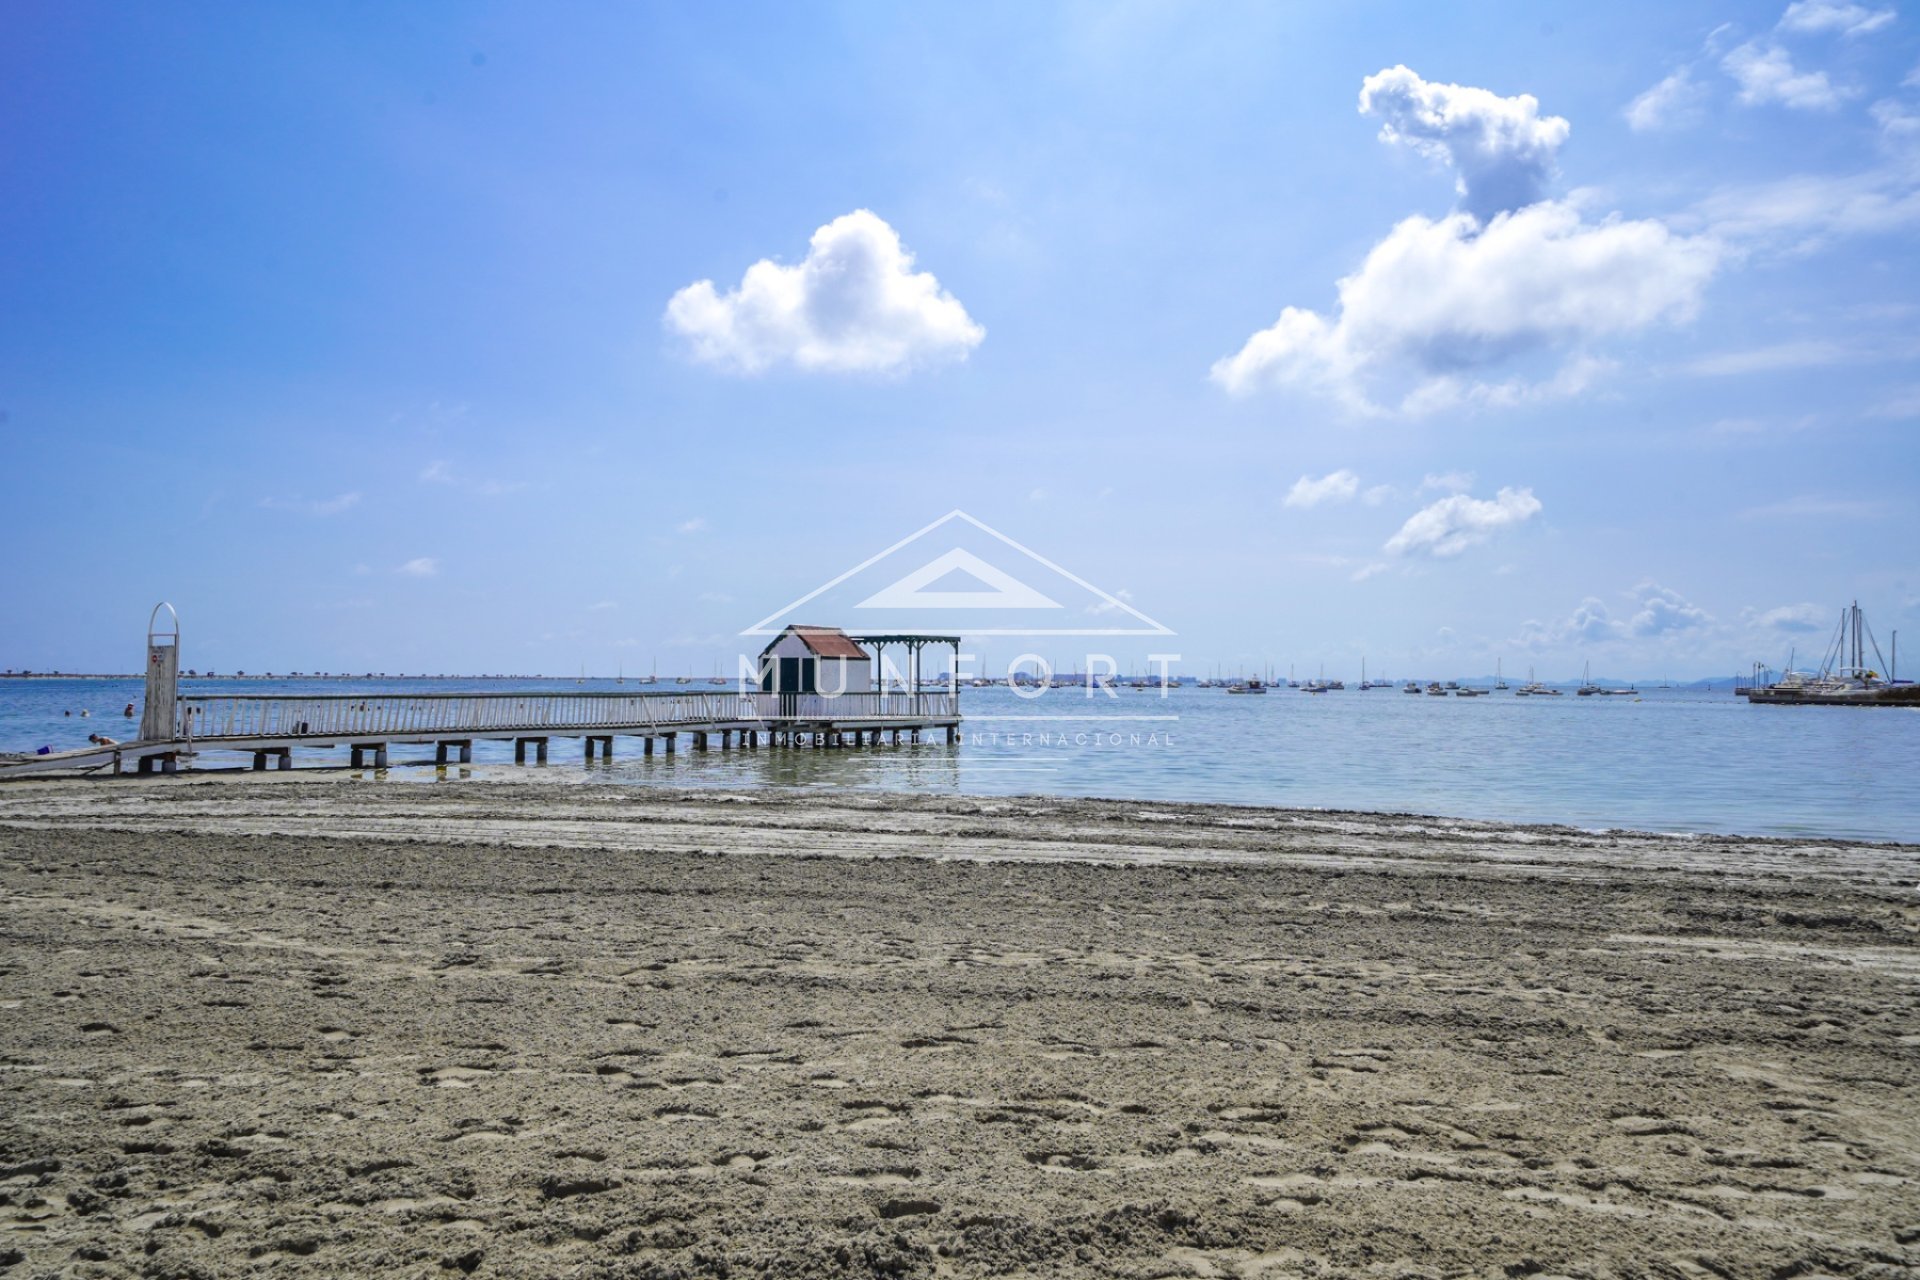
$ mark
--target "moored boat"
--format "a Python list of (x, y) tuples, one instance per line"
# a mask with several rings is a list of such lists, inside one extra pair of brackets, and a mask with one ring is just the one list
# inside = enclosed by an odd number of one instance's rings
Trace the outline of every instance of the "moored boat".
[[(1840, 621), (1818, 673), (1788, 671), (1778, 682), (1737, 690), (1751, 702), (1773, 705), (1854, 706), (1897, 706), (1920, 707), (1920, 684), (1897, 680), (1897, 632), (1893, 663), (1887, 664), (1857, 602), (1842, 611)], [(1887, 667), (1886, 675), (1866, 663), (1869, 649), (1876, 661)]]

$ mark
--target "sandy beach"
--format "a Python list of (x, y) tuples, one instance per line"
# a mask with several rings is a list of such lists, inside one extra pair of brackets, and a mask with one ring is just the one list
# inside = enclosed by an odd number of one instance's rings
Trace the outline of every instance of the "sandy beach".
[(17, 1275), (818, 1276), (1892, 1276), (1920, 1269), (1920, 847), (1643, 835), (1349, 814), (1110, 802), (504, 784), (372, 785), (325, 779), (38, 783), (0, 787), (0, 1266)]

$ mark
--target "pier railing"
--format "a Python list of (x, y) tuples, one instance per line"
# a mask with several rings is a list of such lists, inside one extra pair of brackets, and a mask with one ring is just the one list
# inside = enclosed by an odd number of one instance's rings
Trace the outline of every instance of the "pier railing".
[(641, 733), (707, 725), (824, 721), (949, 719), (958, 716), (957, 698), (949, 693), (853, 693), (830, 696), (728, 691), (700, 693), (499, 693), (271, 695), (219, 695), (179, 697), (175, 705), (176, 739), (351, 738), (525, 734)]

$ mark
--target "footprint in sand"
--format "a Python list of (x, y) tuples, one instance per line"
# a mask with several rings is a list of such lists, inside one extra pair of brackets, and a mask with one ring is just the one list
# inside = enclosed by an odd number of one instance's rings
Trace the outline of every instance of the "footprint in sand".
[(897, 1124), (908, 1109), (905, 1105), (894, 1104), (873, 1100), (848, 1100), (841, 1105), (850, 1117), (838, 1126), (845, 1130), (856, 1131)]
[(1031, 1164), (1050, 1171), (1071, 1172), (1093, 1172), (1102, 1169), (1103, 1164), (1096, 1158), (1088, 1154), (1051, 1151), (1028, 1152), (1024, 1158)]
[(837, 1185), (869, 1187), (897, 1187), (909, 1185), (921, 1177), (921, 1170), (911, 1166), (890, 1166), (888, 1167), (860, 1168), (846, 1174), (828, 1176), (824, 1181)]
[(492, 1068), (463, 1065), (455, 1065), (437, 1068), (421, 1068), (419, 1073), (424, 1084), (435, 1087), (458, 1088), (471, 1088), (477, 1082), (497, 1074)]

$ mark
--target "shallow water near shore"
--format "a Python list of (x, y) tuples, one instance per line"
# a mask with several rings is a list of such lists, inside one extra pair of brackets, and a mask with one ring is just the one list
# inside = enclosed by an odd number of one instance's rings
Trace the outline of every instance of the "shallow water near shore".
[[(473, 770), (435, 771), (430, 747), (395, 747), (388, 779), (425, 781), (460, 776), (741, 788), (764, 785), (1010, 795), (1100, 796), (1412, 813), (1585, 827), (1914, 841), (1920, 835), (1920, 710), (1753, 707), (1727, 693), (1649, 689), (1634, 697), (1516, 698), (1510, 691), (1476, 699), (1413, 697), (1391, 687), (1313, 695), (1283, 689), (1259, 698), (1191, 688), (1094, 696), (1060, 689), (1032, 699), (995, 687), (963, 691), (963, 744), (834, 751), (714, 751), (643, 757), (637, 739), (617, 739), (615, 759), (584, 765), (576, 740), (555, 739), (546, 768), (514, 768), (510, 742), (477, 742)], [(0, 751), (84, 746), (88, 732), (133, 736), (119, 710), (141, 696), (137, 680), (0, 681)], [(189, 693), (461, 692), (537, 687), (570, 692), (583, 688), (572, 680), (547, 681), (189, 682)], [(344, 749), (299, 754), (301, 766), (346, 763)], [(202, 768), (246, 763), (246, 756), (207, 753)], [(635, 690), (609, 681), (586, 681), (587, 691)]]

